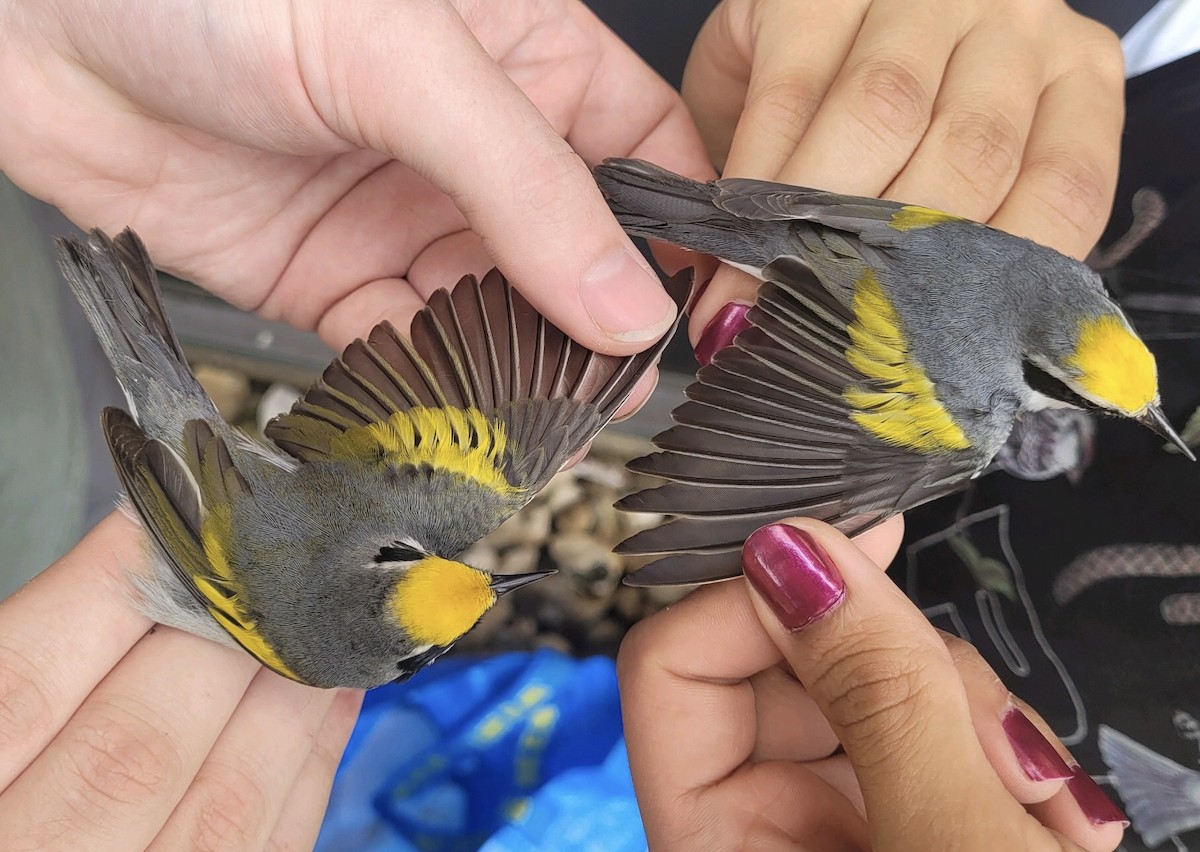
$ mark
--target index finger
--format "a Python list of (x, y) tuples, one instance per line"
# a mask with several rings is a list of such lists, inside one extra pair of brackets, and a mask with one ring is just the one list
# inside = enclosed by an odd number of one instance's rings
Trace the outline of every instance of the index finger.
[[(890, 849), (928, 848), (932, 825), (945, 848), (988, 848), (1023, 848), (1050, 836), (1009, 793), (985, 755), (973, 725), (965, 687), (948, 649), (919, 610), (843, 536), (826, 525), (803, 519), (762, 528), (748, 540), (744, 554), (746, 574), (757, 594), (752, 598), (767, 630), (838, 735), (860, 782), (874, 838), (886, 838)], [(1108, 826), (1099, 842), (1119, 837), (1120, 828)]]
[(116, 511), (99, 523), (75, 548), (0, 605), (0, 791), (4, 790), (58, 733), (92, 690), (151, 626), (151, 621), (135, 610), (126, 571), (141, 561), (144, 542), (138, 524)]
[[(748, 679), (780, 662), (782, 656), (756, 614), (744, 583), (736, 581), (702, 587), (679, 603), (634, 626), (623, 643), (618, 659), (623, 714), (630, 764), (640, 804), (647, 823), (671, 825), (688, 816), (672, 805), (689, 792), (719, 783), (750, 758), (757, 738), (754, 689)], [(859, 538), (878, 564), (887, 564), (895, 550), (902, 530), (900, 518)]]

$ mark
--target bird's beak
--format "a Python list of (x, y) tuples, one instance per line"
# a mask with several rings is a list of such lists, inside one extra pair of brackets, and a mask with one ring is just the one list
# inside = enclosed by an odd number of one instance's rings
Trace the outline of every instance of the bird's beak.
[(557, 569), (548, 569), (550, 570), (519, 574), (495, 576), (491, 582), (490, 587), (498, 597), (514, 590), (551, 575), (557, 573)]
[(1153, 405), (1148, 407), (1145, 413), (1135, 420), (1173, 444), (1190, 460), (1195, 461), (1196, 457), (1191, 449), (1176, 432), (1167, 419), (1159, 406)]

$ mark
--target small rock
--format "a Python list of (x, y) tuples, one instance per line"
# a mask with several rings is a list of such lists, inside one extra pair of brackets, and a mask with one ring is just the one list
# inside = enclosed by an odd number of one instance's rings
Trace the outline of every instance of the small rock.
[(536, 499), (540, 504), (545, 506), (553, 514), (575, 503), (583, 497), (583, 491), (572, 471), (561, 471), (553, 477)]
[(625, 537), (644, 530), (658, 527), (665, 521), (666, 516), (660, 513), (627, 511), (617, 512)]
[(260, 434), (264, 431), (268, 422), (276, 416), (289, 411), (291, 407), (302, 395), (301, 391), (289, 385), (279, 383), (275, 383), (266, 388), (258, 405), (256, 413), (256, 420)]
[(514, 614), (512, 600), (507, 596), (501, 596), (496, 603), (480, 620), (473, 630), (463, 638), (464, 648), (481, 648), (490, 645), (495, 637), (510, 632), (509, 623)]
[(541, 555), (540, 548), (530, 545), (520, 545), (508, 549), (498, 557), (498, 568), (496, 573), (507, 574), (520, 574), (527, 573), (537, 570)]
[(546, 506), (538, 504), (531, 504), (503, 523), (482, 541), (489, 546), (501, 550), (511, 546), (529, 544), (541, 546), (550, 535), (552, 514)]
[(604, 499), (599, 500), (593, 505), (596, 521), (593, 530), (594, 536), (601, 541), (606, 543), (610, 548), (626, 537), (622, 531), (620, 512), (614, 507), (615, 495), (610, 493), (605, 495)]
[(650, 610), (655, 611), (676, 603), (697, 587), (693, 585), (686, 585), (682, 586), (657, 586), (644, 588), (644, 593), (651, 604)]
[(250, 395), (250, 384), (248, 378), (240, 372), (201, 363), (193, 368), (193, 373), (198, 381), (213, 401), (221, 415), (228, 421), (234, 421), (239, 417)]
[(590, 653), (604, 654), (615, 657), (625, 633), (624, 627), (609, 619), (604, 619), (593, 625), (587, 634), (586, 638)]
[(614, 598), (614, 611), (622, 618), (628, 622), (632, 623), (641, 619), (647, 610), (641, 589), (622, 585), (616, 591)]
[(573, 470), (578, 479), (616, 489), (621, 488), (625, 483), (625, 472), (622, 466), (615, 465), (609, 462), (602, 461), (590, 455), (575, 466)]
[(589, 501), (583, 500), (561, 510), (554, 516), (554, 528), (561, 533), (586, 533), (591, 531), (595, 525), (596, 512), (593, 506)]
[(553, 538), (547, 547), (551, 559), (571, 579), (573, 588), (587, 597), (609, 599), (615, 592), (621, 577), (622, 568), (620, 559), (606, 546), (585, 533), (564, 533)]
[[(494, 548), (478, 543), (460, 554), (457, 559), (462, 562), (481, 571), (493, 574), (498, 573), (501, 566), (501, 560)], [(501, 573), (510, 573), (506, 571)]]

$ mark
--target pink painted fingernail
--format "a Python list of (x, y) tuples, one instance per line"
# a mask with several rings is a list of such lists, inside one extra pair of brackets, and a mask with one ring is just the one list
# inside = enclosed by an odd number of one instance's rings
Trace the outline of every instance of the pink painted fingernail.
[(792, 631), (800, 630), (825, 615), (844, 599), (846, 586), (834, 563), (809, 533), (786, 524), (778, 523), (761, 528), (750, 535), (743, 549), (743, 569), (748, 580), (766, 600), (784, 627)]
[(1066, 786), (1076, 801), (1085, 817), (1094, 825), (1102, 825), (1119, 822), (1128, 827), (1130, 823), (1127, 817), (1113, 802), (1080, 765), (1071, 764), (1072, 777), (1066, 781)]
[(1074, 773), (1050, 742), (1018, 707), (1010, 707), (1001, 718), (1002, 726), (1021, 768), (1029, 779), (1033, 781), (1065, 780), (1073, 777)]
[(737, 334), (752, 326), (747, 317), (750, 305), (732, 302), (725, 305), (705, 327), (695, 348), (695, 356), (702, 366), (707, 366), (719, 351), (732, 343)]

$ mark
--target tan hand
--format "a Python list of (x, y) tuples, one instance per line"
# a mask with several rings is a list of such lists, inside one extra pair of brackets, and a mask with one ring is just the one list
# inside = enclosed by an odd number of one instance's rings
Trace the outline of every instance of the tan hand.
[[(924, 205), (985, 222), (1081, 258), (1091, 249), (1107, 221), (1116, 180), (1123, 111), (1123, 64), (1117, 37), (1102, 26), (1071, 11), (1061, 0), (935, 0), (913, 4), (904, 0), (854, 0), (832, 3), (809, 0), (725, 0), (707, 21), (690, 56), (683, 91), (712, 157), (728, 176), (747, 176)], [(690, 321), (694, 341), (723, 304), (754, 297), (749, 277), (723, 268)]]

